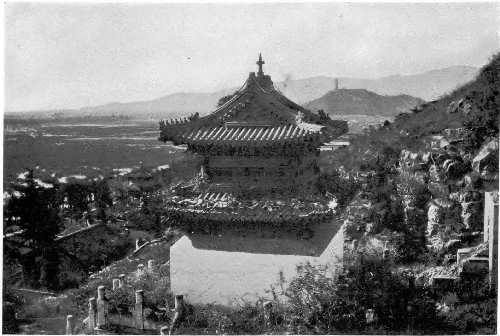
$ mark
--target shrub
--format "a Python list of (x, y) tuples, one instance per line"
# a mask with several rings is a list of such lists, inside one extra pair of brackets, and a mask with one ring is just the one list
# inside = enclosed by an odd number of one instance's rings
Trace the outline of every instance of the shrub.
[[(350, 266), (336, 278), (328, 277), (325, 268), (312, 266), (307, 264), (299, 268), (297, 277), (292, 280), (286, 292), (288, 307), (283, 315), (283, 325), (287, 327), (289, 332), (330, 334), (334, 333), (362, 333), (375, 330), (382, 332), (392, 332), (405, 331), (409, 327), (418, 332), (433, 332), (439, 329), (441, 321), (435, 309), (435, 304), (429, 292), (423, 288), (414, 286), (411, 281), (401, 275), (391, 271), (388, 264), (375, 261), (368, 261), (360, 259), (357, 264)], [(366, 313), (368, 309), (374, 309), (376, 318), (371, 324), (366, 321)]]

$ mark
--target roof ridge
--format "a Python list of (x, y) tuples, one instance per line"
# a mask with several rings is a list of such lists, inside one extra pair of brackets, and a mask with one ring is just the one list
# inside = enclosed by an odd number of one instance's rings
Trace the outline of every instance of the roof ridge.
[(205, 118), (209, 117), (223, 109), (228, 105), (232, 103), (243, 95), (244, 93), (242, 89), (247, 85), (248, 79), (247, 80), (238, 90), (235, 91), (235, 95), (230, 99), (222, 105), (203, 118)]

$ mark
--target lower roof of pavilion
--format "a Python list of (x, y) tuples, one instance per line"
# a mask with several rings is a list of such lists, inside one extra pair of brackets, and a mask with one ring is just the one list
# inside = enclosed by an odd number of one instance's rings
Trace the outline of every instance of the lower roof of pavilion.
[(232, 126), (204, 127), (194, 130), (182, 130), (179, 132), (166, 131), (161, 133), (160, 140), (167, 141), (172, 141), (194, 146), (202, 146), (206, 145), (213, 146), (223, 146), (242, 147), (277, 145), (294, 145), (302, 143), (319, 145), (326, 140), (324, 138), (318, 127), (306, 127), (310, 125), (300, 126), (292, 124), (280, 126)]

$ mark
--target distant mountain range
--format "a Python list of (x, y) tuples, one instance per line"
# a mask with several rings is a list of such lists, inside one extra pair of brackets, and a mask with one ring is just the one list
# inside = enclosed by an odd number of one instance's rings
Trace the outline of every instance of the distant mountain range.
[(306, 104), (305, 107), (313, 111), (321, 109), (328, 113), (332, 118), (336, 115), (352, 115), (350, 114), (364, 115), (395, 116), (404, 112), (408, 112), (411, 108), (424, 103), (424, 100), (407, 95), (387, 96), (383, 95), (379, 95), (373, 92), (363, 89), (341, 89), (328, 92), (323, 96)]
[[(339, 87), (349, 89), (365, 89), (383, 95), (399, 95), (404, 94), (421, 98), (427, 101), (434, 100), (473, 79), (477, 75), (479, 68), (467, 66), (455, 66), (451, 67), (435, 70), (413, 75), (396, 75), (374, 79), (348, 78), (339, 78)], [(276, 87), (291, 99), (302, 104), (318, 98), (335, 88), (335, 78), (329, 77), (321, 76), (304, 79), (294, 80), (277, 83)]]
[[(365, 89), (363, 95), (367, 96), (367, 90), (383, 95), (410, 95), (411, 101), (418, 97), (427, 100), (432, 100), (451, 91), (457, 87), (473, 79), (478, 72), (478, 68), (466, 66), (455, 66), (447, 68), (430, 71), (414, 75), (396, 75), (375, 79), (339, 78), (340, 87), (344, 89)], [(174, 118), (186, 115), (193, 112), (207, 113), (213, 110), (220, 98), (235, 91), (236, 87), (210, 93), (176, 93), (164, 96), (154, 100), (124, 103), (113, 103), (97, 106), (87, 107), (77, 110), (67, 110), (61, 111), (65, 116), (76, 115), (93, 115), (97, 116), (119, 114), (142, 118)], [(320, 103), (316, 100), (335, 88), (335, 78), (331, 77), (320, 76), (305, 79), (291, 80), (275, 83), (275, 87), (292, 100), (300, 104), (311, 103), (306, 106), (313, 106)], [(350, 101), (348, 97), (336, 97), (338, 93), (324, 98), (333, 103), (336, 98), (346, 103)], [(49, 115), (51, 111), (30, 112), (32, 115), (41, 114)], [(390, 112), (386, 110), (387, 115), (392, 115), (400, 107), (395, 107)], [(409, 96), (398, 98), (392, 97), (402, 102)], [(377, 98), (383, 107), (387, 102)], [(324, 110), (332, 109), (337, 112), (338, 109), (330, 106)], [(353, 109), (343, 106), (344, 112)], [(408, 102), (404, 102), (400, 106), (406, 106)], [(370, 108), (365, 106), (364, 108), (367, 112)], [(353, 95), (363, 93), (357, 91)], [(358, 104), (359, 108), (364, 104)], [(362, 114), (359, 110), (357, 114)]]

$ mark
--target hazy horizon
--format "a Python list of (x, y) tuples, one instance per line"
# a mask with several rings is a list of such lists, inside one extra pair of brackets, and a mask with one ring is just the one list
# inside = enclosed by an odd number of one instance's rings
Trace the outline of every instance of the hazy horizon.
[(265, 62), (264, 69), (276, 81), (321, 76), (371, 78), (420, 73), (453, 66), (482, 67), (499, 48), (497, 28), (500, 24), (499, 5), (495, 3), (389, 4), (364, 3), (256, 4), (54, 4), (7, 3), (5, 26), (5, 111), (19, 111), (70, 109), (116, 102), (144, 101), (179, 92), (209, 92), (241, 85), (250, 71), (255, 71), (257, 54), (262, 51)]

